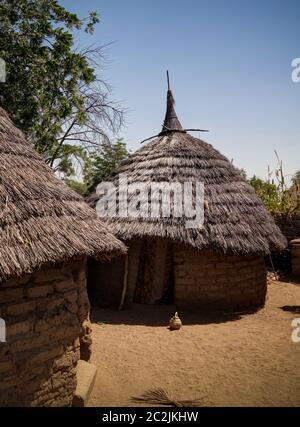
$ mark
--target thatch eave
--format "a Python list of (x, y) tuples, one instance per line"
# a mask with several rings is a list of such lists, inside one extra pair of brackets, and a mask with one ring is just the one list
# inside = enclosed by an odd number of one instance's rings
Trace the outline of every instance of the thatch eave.
[(47, 166), (42, 158), (25, 139), (22, 133), (13, 124), (4, 110), (0, 108), (0, 267), (0, 281), (6, 280), (13, 276), (19, 276), (30, 273), (46, 264), (64, 262), (74, 258), (85, 256), (93, 257), (104, 261), (126, 253), (126, 246), (114, 236), (106, 225), (98, 219), (95, 211), (85, 204), (83, 198), (69, 188), (60, 180), (56, 178), (51, 168)]
[[(120, 165), (111, 178), (111, 181), (118, 185), (119, 174), (127, 174), (128, 183), (139, 182), (149, 183), (154, 182), (203, 182), (205, 187), (205, 199), (209, 207), (204, 213), (204, 223), (202, 229), (187, 230), (183, 223), (183, 219), (161, 217), (155, 220), (147, 218), (122, 218), (116, 217), (103, 220), (109, 225), (116, 236), (122, 240), (127, 241), (134, 238), (153, 237), (167, 238), (187, 245), (199, 250), (209, 248), (221, 253), (244, 254), (253, 254), (258, 253), (267, 255), (272, 251), (281, 251), (286, 247), (287, 242), (272, 217), (256, 194), (252, 186), (247, 183), (239, 170), (233, 166), (231, 162), (209, 144), (188, 134), (173, 132), (168, 135), (160, 136), (134, 153)], [(99, 198), (95, 192), (89, 197), (88, 202), (94, 208)]]

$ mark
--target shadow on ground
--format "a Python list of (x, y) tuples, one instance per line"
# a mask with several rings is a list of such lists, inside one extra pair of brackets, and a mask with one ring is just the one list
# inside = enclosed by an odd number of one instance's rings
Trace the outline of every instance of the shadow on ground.
[[(119, 311), (115, 309), (107, 308), (92, 307), (91, 312), (91, 319), (92, 323), (102, 324), (125, 325), (131, 325), (158, 326), (167, 327), (170, 319), (177, 310), (175, 306), (171, 305), (154, 305), (132, 304), (129, 307)], [(190, 310), (185, 310), (179, 311), (179, 315), (184, 325), (196, 325), (215, 324), (228, 322), (238, 320), (244, 315), (253, 314), (258, 311), (258, 309), (239, 312), (227, 312), (229, 313), (212, 311)]]
[(291, 274), (284, 277), (280, 277), (280, 283), (283, 284), (290, 284), (298, 286), (300, 286), (300, 277)]
[(290, 306), (286, 305), (286, 306), (279, 307), (284, 311), (294, 313), (299, 313), (300, 315), (300, 306), (294, 305), (296, 306)]

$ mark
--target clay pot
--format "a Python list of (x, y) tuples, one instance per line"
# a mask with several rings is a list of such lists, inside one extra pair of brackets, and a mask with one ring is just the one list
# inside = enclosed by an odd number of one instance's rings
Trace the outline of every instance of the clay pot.
[(182, 325), (182, 321), (181, 320), (178, 316), (178, 315), (177, 311), (174, 316), (170, 319), (169, 325), (170, 329), (174, 330), (178, 330), (180, 329)]

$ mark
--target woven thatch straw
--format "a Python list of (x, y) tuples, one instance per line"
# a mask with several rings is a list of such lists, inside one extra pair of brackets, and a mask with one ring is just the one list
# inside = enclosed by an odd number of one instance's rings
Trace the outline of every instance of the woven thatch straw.
[(169, 131), (170, 129), (177, 130), (183, 130), (181, 124), (178, 119), (174, 106), (175, 103), (172, 92), (171, 90), (168, 90), (167, 95), (167, 105), (165, 119), (163, 125), (162, 132)]
[[(262, 202), (256, 195), (254, 190), (245, 180), (240, 171), (236, 168), (221, 154), (209, 144), (192, 136), (182, 129), (174, 110), (172, 93), (168, 90), (167, 112), (163, 129), (157, 138), (140, 149), (121, 164), (112, 180), (118, 181), (118, 174), (122, 173), (127, 174), (128, 183), (137, 182), (203, 182), (205, 186), (205, 201), (204, 224), (202, 228), (192, 229), (187, 229), (183, 218), (170, 217), (166, 218), (121, 218), (115, 217), (107, 220), (118, 237), (127, 240), (138, 237), (149, 236), (156, 236), (168, 238), (200, 249), (209, 247), (224, 253), (246, 254), (255, 253), (267, 254), (272, 250), (282, 250), (286, 245), (286, 241), (270, 214), (266, 210)], [(92, 206), (96, 205), (98, 195), (94, 194), (89, 201)]]
[(73, 257), (85, 255), (108, 259), (115, 255), (126, 252), (124, 245), (113, 236), (96, 216), (94, 210), (87, 206), (81, 197), (71, 190), (61, 181), (55, 177), (52, 170), (46, 165), (42, 159), (25, 140), (23, 135), (13, 124), (4, 110), (0, 108), (0, 154), (1, 158), (0, 167), (0, 280), (6, 279), (10, 276), (31, 272), (45, 263), (65, 261)]

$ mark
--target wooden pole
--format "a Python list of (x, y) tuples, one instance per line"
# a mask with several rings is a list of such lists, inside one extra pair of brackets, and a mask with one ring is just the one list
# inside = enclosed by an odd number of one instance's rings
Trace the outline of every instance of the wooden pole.
[(275, 270), (273, 260), (271, 254), (269, 254), (269, 257), (272, 269), (275, 276), (275, 280), (277, 280), (278, 282), (279, 278)]
[(167, 69), (167, 80), (168, 90), (170, 90), (170, 81), (169, 76), (169, 72)]
[(123, 282), (123, 287), (121, 299), (120, 304), (118, 310), (121, 311), (123, 307), (125, 299), (127, 289), (128, 277), (128, 254), (126, 254), (125, 257), (124, 275)]

